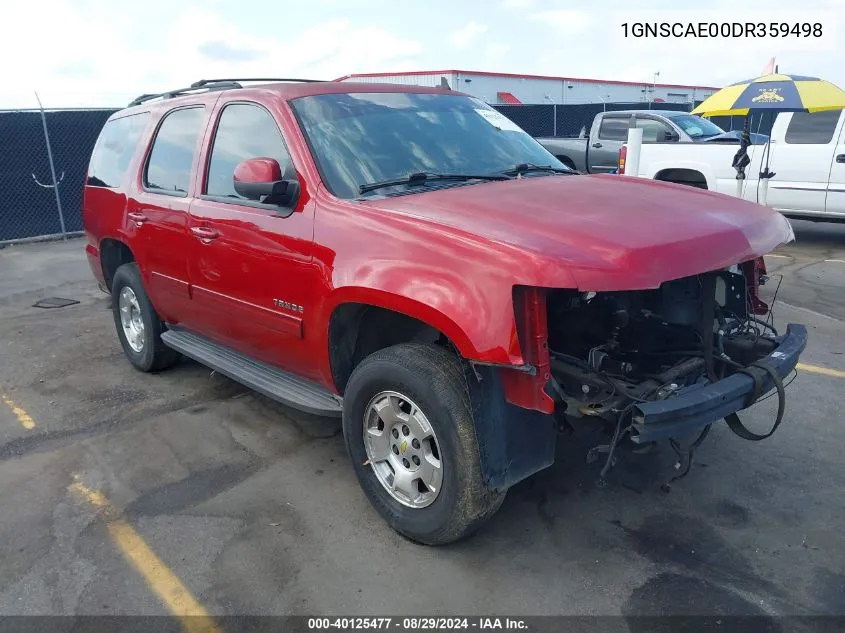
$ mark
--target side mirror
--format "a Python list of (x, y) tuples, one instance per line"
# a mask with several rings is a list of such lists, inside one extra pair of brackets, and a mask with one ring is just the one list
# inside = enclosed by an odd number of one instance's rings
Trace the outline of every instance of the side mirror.
[(266, 204), (289, 207), (294, 205), (299, 195), (299, 182), (294, 179), (283, 179), (279, 163), (273, 158), (260, 157), (248, 159), (238, 164), (233, 175), (234, 190), (242, 197)]

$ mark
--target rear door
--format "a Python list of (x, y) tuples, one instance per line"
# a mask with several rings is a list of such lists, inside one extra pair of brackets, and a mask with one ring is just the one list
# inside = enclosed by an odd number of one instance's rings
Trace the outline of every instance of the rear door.
[(618, 166), (618, 159), (619, 151), (627, 138), (630, 115), (603, 115), (600, 122), (598, 133), (595, 138), (589, 138), (588, 159), (588, 166), (591, 173), (608, 173), (615, 170)]
[(835, 214), (845, 217), (845, 111), (840, 114), (839, 130), (838, 135), (838, 141), (834, 149), (834, 156), (831, 166), (825, 207), (826, 213)]
[(232, 99), (227, 102), (221, 100), (214, 115), (215, 124), (203, 158), (203, 174), (198, 187), (201, 193), (190, 209), (190, 275), (195, 306), (204, 316), (199, 332), (252, 357), (307, 376), (309, 367), (315, 364), (305, 347), (303, 317), (306, 310), (314, 307), (314, 298), (320, 287), (315, 271), (311, 267), (314, 204), (303, 194), (295, 211), (244, 199), (233, 188), (233, 174), (238, 163), (251, 158), (266, 157), (278, 160), (284, 177), (297, 177), (284, 138), (273, 114), (261, 104)]
[[(773, 129), (769, 161), (771, 170), (776, 175), (770, 180), (767, 201), (768, 205), (782, 212), (811, 213), (820, 214), (825, 211), (828, 183), (837, 143), (836, 135), (840, 116), (839, 110), (813, 113), (798, 112), (780, 114)], [(751, 199), (756, 199), (756, 192), (752, 192)], [(761, 164), (765, 165), (765, 155)], [(751, 176), (756, 179), (756, 173)]]
[(133, 192), (127, 202), (126, 230), (130, 247), (138, 260), (148, 293), (159, 315), (167, 322), (176, 323), (190, 320), (191, 305), (188, 271), (188, 211), (192, 195), (191, 184), (198, 151), (207, 120), (206, 108), (202, 104), (180, 106), (166, 113), (161, 119), (154, 133)]

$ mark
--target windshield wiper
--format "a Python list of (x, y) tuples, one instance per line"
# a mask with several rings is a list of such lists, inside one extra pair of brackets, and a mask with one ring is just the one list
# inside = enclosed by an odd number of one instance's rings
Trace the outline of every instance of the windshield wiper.
[(420, 185), (430, 181), (441, 180), (467, 181), (470, 180), (486, 180), (490, 181), (503, 180), (509, 180), (510, 176), (503, 174), (457, 174), (422, 172), (409, 174), (405, 177), (381, 181), (359, 185), (359, 191), (361, 194), (376, 190), (381, 188), (404, 185)]
[(530, 172), (535, 172), (540, 171), (567, 174), (573, 174), (578, 173), (573, 170), (566, 168), (557, 168), (550, 165), (537, 165), (530, 163), (521, 163), (508, 170), (503, 170), (501, 173), (511, 176), (518, 176)]

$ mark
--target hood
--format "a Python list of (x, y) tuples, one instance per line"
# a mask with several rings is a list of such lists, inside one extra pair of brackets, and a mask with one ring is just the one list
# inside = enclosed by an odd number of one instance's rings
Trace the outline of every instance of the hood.
[[(694, 142), (707, 143), (716, 143), (739, 144), (741, 139), (742, 132), (734, 130), (713, 136), (700, 139), (694, 139)], [(766, 144), (770, 138), (766, 135), (757, 133), (751, 133), (749, 134), (752, 145), (759, 145)]]
[(596, 175), (588, 176), (544, 176), (468, 185), (370, 201), (364, 204), (439, 225), (438, 230), (455, 232), (456, 237), (469, 236), (526, 253), (526, 270), (514, 272), (520, 283), (555, 286), (564, 278), (574, 279), (581, 290), (618, 290), (656, 288), (665, 281), (727, 267), (769, 253), (779, 245), (795, 238), (787, 219), (771, 209), (739, 199), (690, 187), (625, 176)]

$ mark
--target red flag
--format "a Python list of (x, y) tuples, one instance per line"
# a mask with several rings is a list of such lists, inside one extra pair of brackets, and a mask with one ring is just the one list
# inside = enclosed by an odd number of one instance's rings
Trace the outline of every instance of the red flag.
[(775, 59), (773, 56), (768, 63), (764, 68), (761, 75), (767, 75), (771, 74), (775, 72)]

